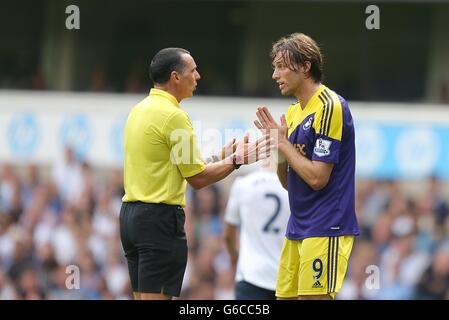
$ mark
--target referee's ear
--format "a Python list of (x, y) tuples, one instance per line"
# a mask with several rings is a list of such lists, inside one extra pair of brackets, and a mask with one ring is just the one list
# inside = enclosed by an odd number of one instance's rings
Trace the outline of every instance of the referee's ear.
[(172, 71), (170, 75), (170, 79), (175, 79), (173, 80), (179, 81), (180, 79), (180, 77), (177, 71)]

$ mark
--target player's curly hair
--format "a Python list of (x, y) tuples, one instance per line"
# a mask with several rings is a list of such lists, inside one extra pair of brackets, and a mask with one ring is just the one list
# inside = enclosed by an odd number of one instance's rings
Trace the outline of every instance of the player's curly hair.
[(280, 52), (284, 61), (284, 62), (288, 68), (294, 71), (298, 71), (300, 66), (304, 65), (307, 60), (311, 65), (309, 72), (310, 76), (314, 79), (315, 82), (320, 82), (322, 79), (323, 69), (322, 71), (323, 61), (320, 49), (314, 40), (310, 37), (302, 33), (294, 33), (284, 37), (283, 37), (273, 44), (270, 56), (272, 60)]

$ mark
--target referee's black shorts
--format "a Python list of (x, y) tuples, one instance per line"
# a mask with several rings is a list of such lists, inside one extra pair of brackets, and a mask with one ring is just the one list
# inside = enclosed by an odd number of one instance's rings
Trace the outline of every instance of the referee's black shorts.
[(180, 296), (182, 284), (187, 262), (187, 246), (184, 228), (185, 216), (183, 209), (179, 206), (162, 204), (154, 204), (139, 202), (123, 202), (120, 213), (120, 233), (122, 245), (127, 259), (132, 288), (134, 292), (145, 293), (161, 293), (171, 296)]

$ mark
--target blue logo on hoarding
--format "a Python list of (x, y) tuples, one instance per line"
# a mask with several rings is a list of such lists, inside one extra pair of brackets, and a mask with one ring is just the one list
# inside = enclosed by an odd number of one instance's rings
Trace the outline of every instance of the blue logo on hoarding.
[(442, 145), (440, 138), (435, 130), (429, 127), (416, 127), (412, 128), (405, 128), (400, 131), (396, 139), (395, 154), (399, 170), (404, 176), (411, 177), (422, 177), (432, 174), (440, 157), (440, 149)]
[(378, 126), (368, 123), (360, 123), (356, 128), (355, 142), (356, 146), (356, 160), (358, 173), (364, 176), (371, 176), (380, 168), (385, 166), (384, 162), (387, 162), (386, 157), (388, 157), (387, 148), (388, 146), (386, 142), (385, 131)]
[(39, 142), (40, 136), (39, 127), (34, 114), (27, 113), (17, 115), (12, 119), (10, 124), (8, 128), (8, 140), (10, 149), (13, 155), (17, 156), (22, 158), (29, 157), (34, 153)]
[(364, 177), (377, 178), (397, 179), (399, 178), (420, 179), (433, 174), (437, 174), (441, 178), (449, 178), (448, 162), (445, 150), (449, 150), (449, 127), (445, 126), (439, 126), (423, 123), (419, 123), (411, 125), (399, 122), (385, 124), (373, 121), (360, 123), (356, 130), (356, 151), (357, 159), (356, 163), (357, 174)]
[(60, 138), (61, 144), (63, 148), (68, 145), (72, 147), (77, 157), (81, 159), (84, 159), (88, 153), (92, 142), (92, 136), (91, 127), (87, 116), (82, 114), (78, 114), (67, 118), (64, 120), (60, 128)]
[(127, 118), (128, 117), (125, 116), (118, 118), (112, 128), (111, 133), (111, 140), (113, 157), (118, 160), (122, 162), (124, 158), (124, 129), (126, 122)]

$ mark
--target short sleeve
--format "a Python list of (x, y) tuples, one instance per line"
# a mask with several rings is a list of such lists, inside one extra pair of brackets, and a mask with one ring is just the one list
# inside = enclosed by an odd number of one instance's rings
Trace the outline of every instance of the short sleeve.
[(171, 150), (170, 160), (175, 164), (176, 164), (182, 175), (185, 178), (193, 176), (201, 172), (205, 169), (205, 165), (198, 147), (197, 140), (191, 121), (186, 112), (179, 110), (172, 115), (168, 120), (164, 131), (166, 135), (167, 143)]
[(331, 163), (338, 163), (343, 129), (343, 120), (342, 107), (340, 101), (336, 101), (329, 95), (324, 95), (319, 97), (322, 99), (323, 105), (321, 109), (316, 112), (313, 126), (315, 130), (314, 145), (312, 157), (312, 160), (321, 161)]

